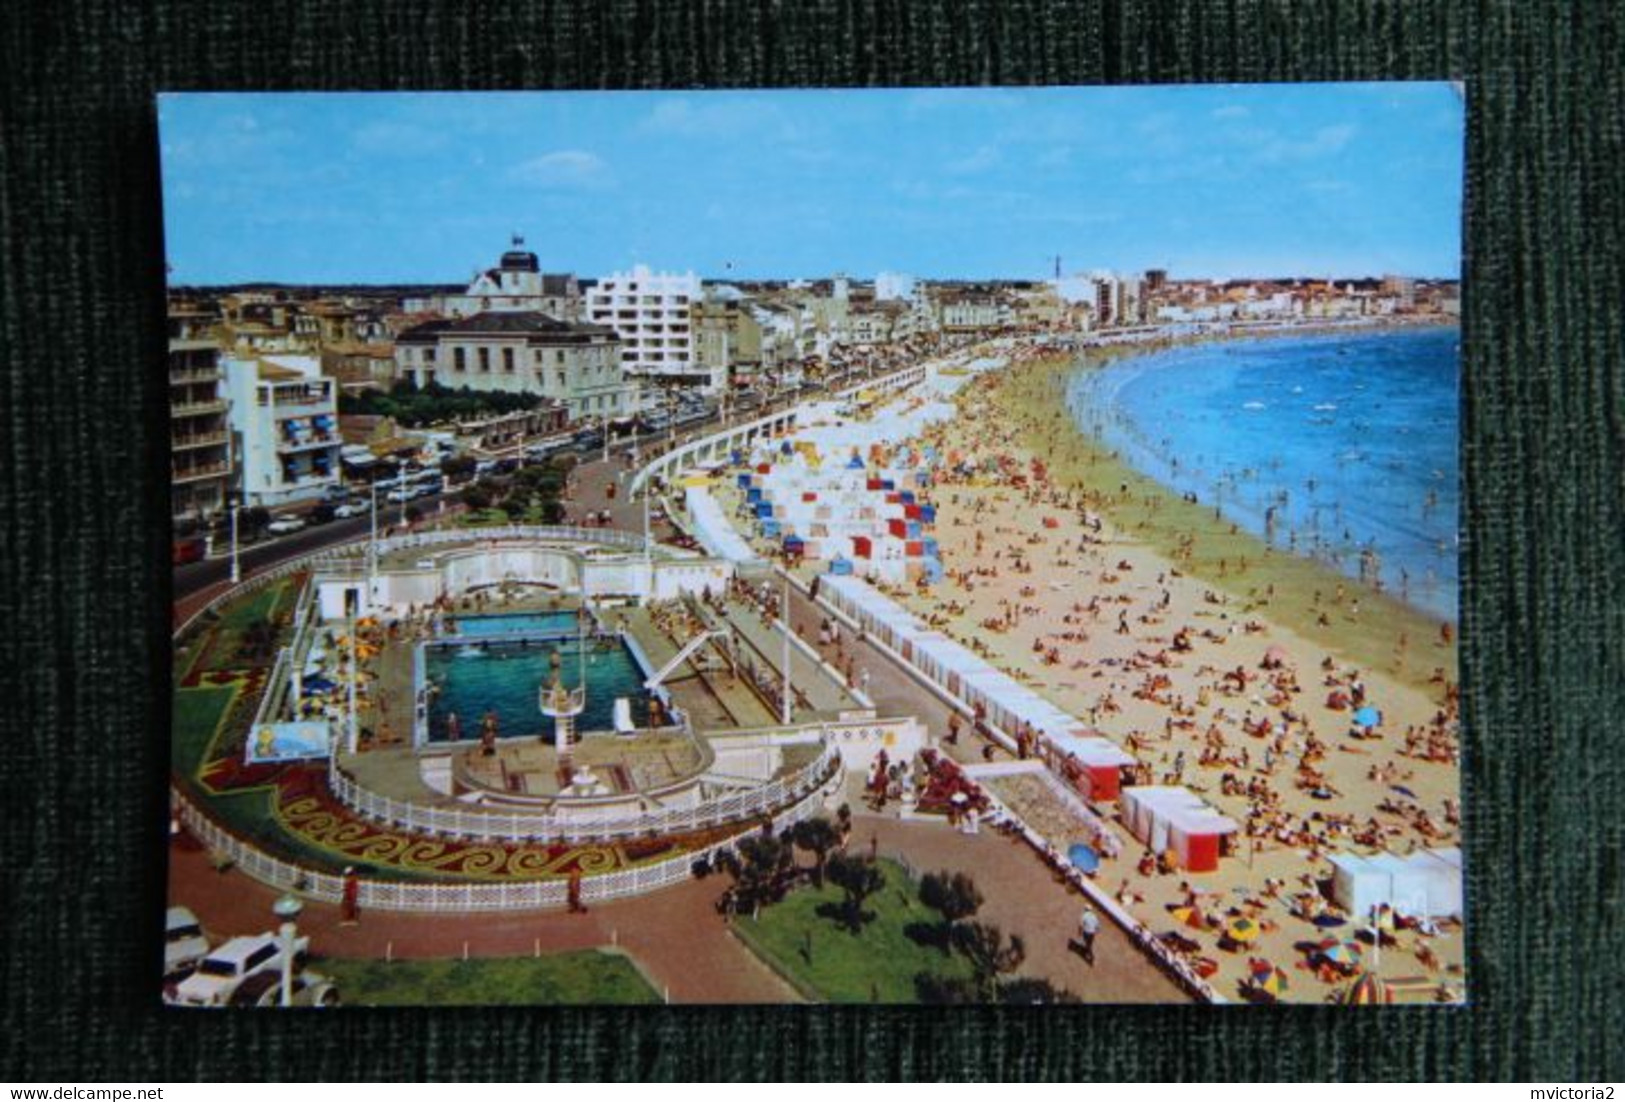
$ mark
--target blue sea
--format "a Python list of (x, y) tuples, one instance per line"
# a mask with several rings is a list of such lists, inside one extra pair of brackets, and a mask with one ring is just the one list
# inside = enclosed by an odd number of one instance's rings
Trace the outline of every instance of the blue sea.
[(1262, 338), (1192, 345), (1125, 359), (1074, 375), (1067, 398), (1076, 422), (1137, 469), (1181, 493), (1193, 493), (1277, 548), (1315, 557), (1353, 578), (1377, 579), (1385, 590), (1433, 616), (1457, 619), (1459, 484), (1459, 331), (1451, 327), (1371, 333)]

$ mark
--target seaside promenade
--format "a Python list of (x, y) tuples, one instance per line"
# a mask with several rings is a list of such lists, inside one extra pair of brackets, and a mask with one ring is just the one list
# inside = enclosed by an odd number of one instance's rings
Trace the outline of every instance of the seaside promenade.
[[(1075, 369), (1049, 347), (1005, 346), (1014, 366), (935, 390), (936, 374), (920, 389), (955, 399), (954, 413), (896, 445), (928, 445), (950, 460), (933, 475), (936, 533), (946, 577), (935, 586), (877, 585), (922, 622), (981, 651), (996, 666), (1133, 753), (1141, 763), (1141, 783), (1181, 783), (1243, 826), (1219, 872), (1195, 877), (1163, 872), (1118, 823), (1125, 855), (1104, 865), (1097, 878), (1145, 927), (1166, 935), (1205, 969), (1224, 998), (1240, 997), (1253, 961), (1267, 961), (1288, 977), (1293, 1001), (1320, 1001), (1341, 990), (1349, 970), (1325, 967), (1316, 948), (1331, 940), (1409, 999), (1460, 999), (1463, 949), (1460, 928), (1448, 922), (1388, 937), (1380, 954), (1368, 951), (1357, 917), (1339, 915), (1326, 903), (1332, 853), (1403, 854), (1459, 843), (1459, 778), (1455, 755), (1454, 641), (1423, 616), (1392, 614), (1392, 604), (1324, 568), (1250, 547), (1228, 524), (1189, 524), (1171, 550), (1149, 534), (1139, 516), (1184, 504), (1096, 453), (1035, 396), (1055, 393), (1019, 383)], [(1371, 730), (1353, 728), (1351, 699), (1371, 702), (1383, 717)], [(819, 441), (820, 427), (808, 424), (794, 439)], [(1246, 942), (1224, 936), (1241, 919)], [(797, 627), (816, 638), (810, 612)], [(777, 549), (758, 540), (764, 557)]]

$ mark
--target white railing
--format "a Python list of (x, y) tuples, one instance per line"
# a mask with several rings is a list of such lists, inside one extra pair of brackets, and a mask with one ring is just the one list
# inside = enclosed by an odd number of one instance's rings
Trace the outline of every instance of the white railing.
[(922, 363), (847, 387), (828, 396), (777, 411), (688, 442), (670, 450), (651, 461), (634, 474), (629, 483), (628, 494), (635, 497), (654, 476), (668, 477), (673, 467), (686, 465), (699, 456), (714, 453), (717, 448), (727, 448), (737, 441), (782, 424), (786, 428), (793, 427), (806, 407), (814, 403), (845, 399), (865, 390), (892, 391), (917, 384), (926, 378), (928, 367)]
[(333, 795), (358, 815), (397, 829), (466, 841), (493, 842), (587, 842), (689, 832), (749, 820), (793, 802), (823, 785), (838, 765), (839, 751), (831, 740), (814, 761), (773, 782), (687, 807), (626, 814), (624, 805), (637, 794), (611, 804), (564, 810), (559, 804), (546, 811), (427, 805), (398, 800), (366, 789), (335, 761), (330, 761), (328, 779)]
[[(568, 904), (569, 882), (564, 879), (425, 883), (359, 878), (357, 898), (361, 907), (388, 911), (465, 912), (554, 909)], [(172, 787), (171, 796), (176, 816), (194, 836), (218, 856), (261, 883), (328, 903), (340, 902), (344, 892), (344, 877), (316, 871), (273, 857), (213, 821), (179, 789)], [(734, 836), (700, 850), (612, 873), (584, 876), (580, 882), (582, 901), (600, 902), (643, 894), (690, 879), (695, 863), (712, 860), (737, 842)], [(838, 768), (829, 785), (816, 788), (773, 818), (773, 827), (779, 831), (814, 815), (839, 777)]]
[[(377, 540), (377, 546), (380, 553), (417, 547), (511, 539), (551, 542), (569, 541), (595, 543), (630, 550), (644, 550), (642, 536), (611, 529), (564, 526), (532, 526), (510, 525), (490, 528), (436, 529)], [(179, 638), (188, 631), (204, 616), (277, 580), (328, 563), (351, 558), (366, 550), (370, 540), (363, 538), (331, 546), (285, 560), (253, 575), (244, 581), (212, 598), (175, 630), (174, 637)]]

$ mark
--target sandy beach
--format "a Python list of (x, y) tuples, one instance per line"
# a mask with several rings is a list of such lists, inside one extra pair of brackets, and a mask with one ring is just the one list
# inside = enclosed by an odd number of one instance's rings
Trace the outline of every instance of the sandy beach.
[[(918, 439), (950, 458), (931, 490), (946, 580), (933, 587), (880, 589), (1135, 754), (1144, 765), (1140, 782), (1184, 784), (1245, 827), (1218, 873), (1186, 879), (1177, 872), (1146, 875), (1135, 842), (1097, 877), (1153, 931), (1177, 931), (1220, 968), (1212, 981), (1225, 997), (1236, 997), (1250, 957), (1265, 958), (1289, 973), (1291, 1001), (1321, 1001), (1344, 980), (1309, 968), (1305, 945), (1328, 935), (1351, 939), (1356, 923), (1313, 922), (1330, 852), (1405, 853), (1459, 842), (1459, 776), (1456, 762), (1454, 625), (1445, 625), (1305, 558), (1272, 551), (1222, 518), (1121, 465), (1073, 427), (1059, 398), (1074, 361), (1028, 349), (1008, 369), (979, 377), (956, 394), (958, 417), (933, 425)], [(1430, 936), (1408, 929), (1381, 955), (1381, 975), (1422, 998), (1460, 997), (1461, 934), (1446, 926)], [(1255, 942), (1221, 952), (1217, 928), (1239, 917), (1253, 917), (1263, 931)], [(1383, 722), (1356, 738), (1351, 715), (1361, 703), (1379, 708)], [(1171, 910), (1195, 903), (1200, 915), (1176, 920)]]

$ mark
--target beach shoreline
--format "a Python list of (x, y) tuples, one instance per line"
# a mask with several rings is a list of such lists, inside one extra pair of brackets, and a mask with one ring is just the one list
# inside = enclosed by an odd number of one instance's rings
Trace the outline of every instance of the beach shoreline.
[[(1101, 369), (1127, 358), (1156, 353), (1180, 341), (1152, 345), (1120, 346), (1032, 356), (978, 382), (996, 396), (991, 404), (1001, 417), (983, 430), (988, 439), (1021, 439), (1024, 448), (1047, 465), (1052, 481), (1082, 495), (1087, 505), (1170, 561), (1176, 568), (1243, 602), (1243, 611), (1257, 611), (1358, 664), (1384, 669), (1412, 685), (1427, 685), (1441, 665), (1452, 675), (1456, 665), (1455, 624), (1308, 556), (1270, 546), (1262, 539), (1216, 511), (1212, 502), (1192, 502), (1161, 481), (1133, 466), (1075, 421), (1066, 400), (1075, 373)], [(1301, 329), (1282, 331), (1283, 337), (1326, 334), (1319, 326), (1313, 334)], [(1447, 628), (1451, 642), (1439, 646)]]

